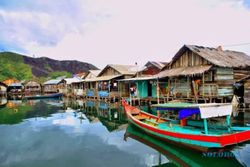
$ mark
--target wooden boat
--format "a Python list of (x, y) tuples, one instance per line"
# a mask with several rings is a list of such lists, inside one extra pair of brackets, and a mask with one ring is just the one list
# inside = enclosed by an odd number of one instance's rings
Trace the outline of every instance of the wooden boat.
[[(162, 118), (158, 113), (158, 116), (153, 115), (143, 111), (135, 107), (128, 105), (124, 100), (122, 103), (123, 106), (129, 121), (136, 126), (143, 130), (147, 133), (154, 136), (166, 141), (174, 142), (200, 151), (207, 151), (215, 149), (224, 149), (237, 144), (250, 140), (250, 127), (232, 127), (230, 122), (230, 118), (232, 111), (232, 104), (219, 104), (215, 103), (211, 104), (200, 104), (178, 103), (172, 103), (164, 104), (156, 106), (158, 110), (162, 109), (170, 111), (177, 111), (179, 116), (177, 120)], [(226, 117), (226, 127), (213, 128), (208, 126), (207, 119), (211, 118), (220, 117)], [(191, 125), (187, 124), (187, 118), (194, 115), (199, 115), (203, 121), (203, 127), (199, 126)]]
[(220, 167), (228, 166), (239, 167), (243, 167), (243, 166), (235, 157), (234, 153), (229, 151), (215, 153), (217, 152), (202, 153), (202, 154), (198, 152), (190, 150), (191, 149), (186, 149), (177, 145), (172, 144), (165, 142), (160, 141), (153, 137), (144, 133), (144, 131), (130, 124), (128, 126), (124, 135), (124, 139), (126, 142), (128, 138), (131, 138), (138, 141), (143, 144), (148, 146), (154, 149), (159, 152), (159, 156), (165, 156), (169, 161), (166, 163), (162, 162), (162, 158), (160, 157), (158, 159), (159, 161), (157, 166), (175, 166), (194, 167), (198, 167), (211, 166), (216, 163), (216, 166), (222, 166)]
[(39, 95), (25, 96), (24, 99), (28, 99), (29, 100), (34, 99), (38, 99), (53, 98), (59, 98), (63, 96), (63, 94), (61, 93), (56, 93), (52, 94)]

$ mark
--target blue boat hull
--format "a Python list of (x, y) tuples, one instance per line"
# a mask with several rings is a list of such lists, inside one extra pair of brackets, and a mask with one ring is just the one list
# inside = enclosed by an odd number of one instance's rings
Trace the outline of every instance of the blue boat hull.
[(61, 93), (54, 93), (56, 94), (51, 94), (41, 95), (29, 96), (25, 96), (24, 99), (29, 99), (27, 100), (35, 99), (39, 99), (54, 98), (60, 98), (64, 95)]

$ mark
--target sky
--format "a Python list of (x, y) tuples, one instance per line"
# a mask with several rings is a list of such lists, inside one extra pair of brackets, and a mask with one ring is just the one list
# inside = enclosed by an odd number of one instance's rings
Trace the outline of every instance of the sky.
[(142, 66), (148, 61), (161, 61), (168, 62), (184, 44), (198, 45), (212, 47), (223, 46), (223, 49), (235, 50), (244, 52), (250, 56), (250, 0), (175, 0), (173, 1), (163, 0), (56, 0), (0, 0), (0, 51), (11, 51), (35, 57), (48, 57), (60, 60), (77, 60), (91, 63), (97, 67), (102, 68), (109, 64), (135, 64), (135, 62)]

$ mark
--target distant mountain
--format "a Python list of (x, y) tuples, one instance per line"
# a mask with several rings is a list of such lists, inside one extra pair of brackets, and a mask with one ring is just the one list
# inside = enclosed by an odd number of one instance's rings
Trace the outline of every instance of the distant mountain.
[(34, 76), (38, 78), (41, 77), (46, 77), (50, 75), (51, 73), (56, 72), (65, 72), (65, 71), (71, 74), (81, 73), (86, 72), (89, 70), (94, 70), (98, 69), (93, 65), (89, 63), (77, 61), (75, 60), (68, 60), (60, 61), (48, 58), (47, 57), (35, 58), (30, 57), (11, 52), (0, 52), (0, 80), (2, 80), (6, 78), (15, 78), (21, 80), (27, 79)]

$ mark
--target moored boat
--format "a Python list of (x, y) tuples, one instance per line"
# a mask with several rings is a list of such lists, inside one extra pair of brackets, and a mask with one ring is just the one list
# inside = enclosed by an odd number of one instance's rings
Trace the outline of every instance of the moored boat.
[(54, 93), (52, 94), (38, 95), (25, 96), (24, 99), (28, 99), (29, 100), (34, 99), (38, 99), (53, 98), (59, 98), (63, 96), (63, 94), (61, 93)]
[[(126, 141), (130, 138), (131, 138), (154, 149), (159, 153), (159, 156), (158, 161), (159, 159), (158, 165), (154, 165), (157, 166), (174, 166), (195, 167), (199, 167), (212, 166), (214, 163), (218, 166), (224, 167), (229, 166), (239, 167), (243, 167), (242, 162), (237, 160), (237, 159), (234, 153), (230, 151), (219, 152), (215, 152), (201, 153), (180, 147), (180, 146), (164, 142), (144, 133), (145, 132), (131, 124), (127, 127), (125, 135), (124, 136), (124, 140)], [(162, 160), (161, 156), (165, 156), (169, 161), (164, 163)]]
[[(157, 110), (162, 110), (162, 109), (173, 112), (174, 111), (178, 113), (178, 119), (169, 119), (161, 117), (160, 114), (156, 116), (143, 111), (135, 107), (128, 105), (124, 100), (122, 103), (127, 116), (129, 121), (136, 126), (143, 130), (147, 133), (163, 140), (177, 143), (201, 151), (206, 151), (216, 149), (224, 149), (239, 143), (245, 142), (250, 140), (250, 127), (239, 127), (231, 126), (230, 118), (232, 111), (232, 104), (220, 104), (216, 103), (208, 104), (201, 104), (179, 103), (171, 103), (159, 105), (156, 106)], [(208, 119), (213, 118), (219, 118), (226, 118), (226, 126), (223, 126), (214, 128), (208, 125)], [(194, 115), (199, 116), (203, 123), (203, 126), (193, 124), (189, 124), (187, 120)]]

